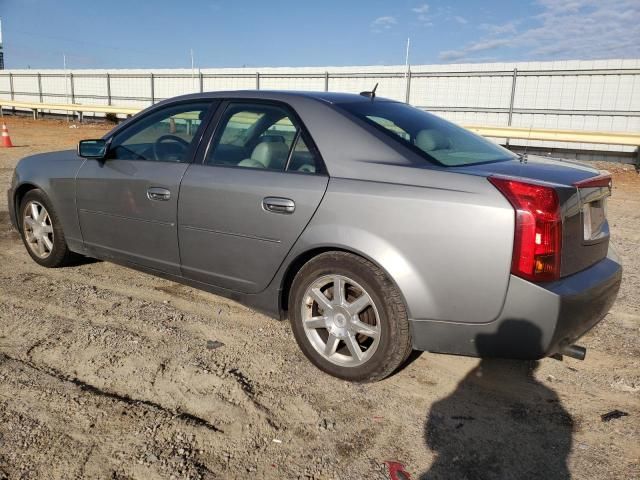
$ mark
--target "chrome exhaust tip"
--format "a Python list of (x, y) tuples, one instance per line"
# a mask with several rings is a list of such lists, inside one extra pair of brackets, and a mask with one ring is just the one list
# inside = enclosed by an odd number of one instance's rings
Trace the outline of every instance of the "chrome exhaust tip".
[(566, 355), (566, 356), (574, 358), (578, 360), (584, 360), (586, 355), (586, 348), (578, 345), (567, 345), (562, 347), (558, 353), (561, 355)]

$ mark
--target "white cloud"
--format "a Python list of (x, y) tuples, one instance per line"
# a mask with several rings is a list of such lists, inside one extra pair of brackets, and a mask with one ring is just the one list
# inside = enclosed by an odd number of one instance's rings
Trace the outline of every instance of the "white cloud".
[(458, 61), (472, 57), (470, 54), (492, 50), (508, 45), (511, 40), (505, 39), (490, 39), (488, 40), (483, 40), (471, 43), (462, 49), (454, 50), (449, 50), (441, 52), (439, 56), (440, 59), (446, 61)]
[(433, 19), (438, 15), (437, 11), (435, 15), (428, 14), (430, 11), (430, 6), (426, 3), (410, 9), (411, 11), (418, 15), (416, 17), (417, 22), (423, 26), (433, 26)]
[(461, 24), (467, 24), (468, 22), (469, 21), (465, 18), (461, 16), (454, 16), (453, 19), (457, 22)]
[(422, 4), (422, 5), (412, 8), (411, 10), (416, 13), (420, 15), (424, 15), (424, 14), (428, 13), (428, 12), (430, 8), (428, 4)]
[(377, 18), (371, 23), (371, 27), (374, 31), (378, 32), (392, 28), (393, 26), (397, 24), (397, 19), (392, 16), (382, 16)]
[(521, 20), (512, 20), (502, 24), (481, 24), (480, 27), (482, 29), (493, 35), (510, 34), (515, 34), (517, 30), (517, 26), (521, 23)]
[(484, 37), (459, 48), (440, 52), (440, 59), (446, 61), (474, 60), (477, 53), (500, 48), (515, 48), (523, 59), (567, 59), (624, 58), (640, 56), (640, 2), (636, 0), (609, 0), (605, 2), (598, 0), (537, 0), (536, 5), (543, 10), (540, 14), (525, 19), (515, 20), (502, 24), (481, 24), (480, 29), (486, 32)]
[(489, 39), (491, 40), (486, 40), (475, 42), (466, 48), (466, 52), (480, 52), (488, 50), (492, 50), (500, 47), (508, 45), (511, 41), (508, 39)]

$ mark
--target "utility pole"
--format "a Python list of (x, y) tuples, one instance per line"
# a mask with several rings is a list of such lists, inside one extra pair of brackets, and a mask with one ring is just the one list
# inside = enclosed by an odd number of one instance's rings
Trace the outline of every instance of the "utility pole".
[(405, 67), (406, 65), (405, 73), (405, 77), (406, 87), (405, 91), (406, 93), (405, 103), (409, 103), (410, 98), (410, 80), (411, 82), (410, 75), (411, 75), (410, 70), (409, 58), (410, 46), (410, 37), (408, 37), (406, 46)]
[(192, 86), (192, 90), (196, 91), (195, 90), (195, 70), (194, 65), (195, 67), (194, 60), (194, 54), (193, 49), (190, 49), (191, 62), (191, 66)]
[(2, 21), (0, 17), (0, 70), (4, 70), (4, 55), (3, 51), (2, 32)]
[[(69, 98), (69, 88), (67, 76), (67, 71), (66, 54), (63, 54), (63, 65), (64, 75), (65, 91), (65, 95), (67, 103), (70, 103)], [(69, 114), (67, 110), (66, 115), (66, 119), (68, 123), (69, 120)]]

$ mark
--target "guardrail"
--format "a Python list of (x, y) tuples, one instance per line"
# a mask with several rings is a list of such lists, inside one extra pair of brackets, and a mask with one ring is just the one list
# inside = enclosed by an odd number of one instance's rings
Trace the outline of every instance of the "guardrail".
[(37, 103), (23, 102), (13, 101), (4, 99), (0, 99), (0, 111), (6, 107), (15, 109), (32, 110), (35, 118), (38, 116), (38, 112), (46, 110), (49, 111), (60, 111), (84, 113), (87, 112), (133, 115), (142, 110), (141, 108), (133, 107), (95, 105), (71, 103), (61, 104)]
[(640, 147), (640, 133), (591, 131), (535, 128), (507, 127), (492, 126), (462, 125), (466, 128), (483, 136), (499, 138), (506, 138), (528, 140), (535, 140), (576, 143), (601, 144), (619, 145)]
[[(534, 128), (468, 125), (462, 125), (466, 128), (483, 136), (498, 138), (551, 141), (560, 142), (633, 146), (640, 148), (640, 133), (590, 131), (555, 129)], [(8, 100), (0, 99), (0, 114), (5, 107), (15, 109), (32, 110), (36, 119), (39, 111), (62, 111), (83, 113), (88, 112), (108, 113), (134, 115), (143, 109), (141, 108), (82, 104), (55, 104), (19, 102)]]

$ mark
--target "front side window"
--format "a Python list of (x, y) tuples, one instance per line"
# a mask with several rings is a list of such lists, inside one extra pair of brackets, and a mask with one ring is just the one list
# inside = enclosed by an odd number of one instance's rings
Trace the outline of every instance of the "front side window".
[(341, 103), (338, 107), (376, 127), (391, 137), (410, 147), (424, 156), (429, 160), (444, 166), (461, 166), (514, 159), (516, 156), (508, 150), (484, 138), (441, 118), (406, 104), (388, 101)]
[(188, 151), (202, 124), (204, 118), (210, 106), (209, 102), (198, 102), (167, 107), (149, 115), (130, 125), (114, 137), (110, 145), (108, 159), (140, 160), (172, 162), (188, 162)]
[(277, 105), (264, 104), (230, 103), (219, 122), (216, 135), (205, 160), (205, 164), (282, 171), (298, 171), (302, 173), (313, 173), (318, 171), (316, 163), (317, 156), (309, 151), (304, 141), (301, 128), (287, 109)]

